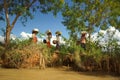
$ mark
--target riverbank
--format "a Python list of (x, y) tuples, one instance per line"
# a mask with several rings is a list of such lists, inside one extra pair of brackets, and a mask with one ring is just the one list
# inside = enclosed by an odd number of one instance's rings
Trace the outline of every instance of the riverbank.
[(34, 69), (6, 69), (0, 68), (0, 80), (120, 80), (120, 77), (116, 76), (109, 75), (109, 74), (101, 73), (91, 72), (93, 73), (89, 72), (76, 72), (63, 68), (47, 68), (44, 70), (39, 70), (38, 68)]

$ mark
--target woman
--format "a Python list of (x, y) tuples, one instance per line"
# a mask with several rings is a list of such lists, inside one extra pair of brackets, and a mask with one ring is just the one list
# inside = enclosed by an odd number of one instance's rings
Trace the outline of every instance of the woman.
[(50, 30), (49, 30), (46, 32), (47, 36), (46, 42), (48, 47), (51, 47), (51, 43), (49, 42), (51, 42), (52, 34)]
[(60, 31), (56, 31), (55, 35), (56, 33), (56, 49), (59, 49), (60, 47), (60, 40), (61, 32)]
[(85, 51), (86, 49), (86, 34), (87, 32), (86, 31), (82, 31), (81, 34), (81, 41), (80, 39), (81, 46)]
[(39, 30), (37, 29), (33, 29), (32, 32), (32, 41), (33, 43), (37, 43), (38, 39), (37, 41), (37, 36), (36, 35), (38, 34)]

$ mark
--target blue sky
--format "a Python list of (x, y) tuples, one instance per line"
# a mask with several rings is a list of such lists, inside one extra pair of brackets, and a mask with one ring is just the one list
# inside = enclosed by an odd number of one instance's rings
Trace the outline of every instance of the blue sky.
[[(34, 28), (38, 28), (40, 32), (45, 33), (49, 28), (53, 34), (54, 35), (56, 34), (54, 33), (58, 30), (61, 31), (63, 36), (67, 38), (68, 38), (68, 32), (65, 26), (61, 23), (62, 19), (62, 16), (59, 12), (58, 14), (55, 18), (55, 15), (54, 17), (52, 13), (44, 14), (43, 14), (39, 12), (35, 12), (37, 13), (33, 13), (34, 17), (32, 20), (30, 19), (29, 18), (26, 24), (26, 26), (23, 26), (21, 22), (20, 21), (20, 20), (17, 21), (12, 31), (13, 34), (19, 37), (21, 32), (31, 33), (31, 32)], [(3, 26), (5, 27), (5, 22), (1, 21), (0, 22), (0, 29), (2, 25)], [(14, 17), (9, 18), (11, 19)], [(1, 32), (0, 34), (2, 34)]]

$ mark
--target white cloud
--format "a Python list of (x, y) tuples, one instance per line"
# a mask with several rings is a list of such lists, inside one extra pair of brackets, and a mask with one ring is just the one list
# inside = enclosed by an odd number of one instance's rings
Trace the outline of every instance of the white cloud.
[(2, 36), (0, 36), (0, 42), (3, 43), (4, 43), (4, 37)]
[[(0, 36), (0, 41), (1, 43), (5, 43), (5, 37), (4, 36)], [(10, 39), (15, 40), (16, 38), (16, 36), (12, 34), (10, 35)]]
[(13, 41), (14, 40), (16, 39), (16, 36), (13, 34), (11, 34), (10, 37)]
[(32, 35), (32, 34), (24, 32), (21, 32), (20, 36), (21, 34), (21, 38), (28, 39), (33, 36)]
[[(100, 30), (99, 32), (95, 33), (91, 36), (91, 38), (93, 41), (96, 41), (99, 40), (100, 41), (100, 44), (106, 44), (110, 38), (109, 36), (112, 36), (112, 38), (111, 39), (115, 39), (118, 40), (118, 43), (120, 43), (120, 32), (117, 29), (115, 29), (116, 28), (111, 26), (107, 30)], [(101, 33), (104, 36), (98, 37), (99, 33)], [(113, 36), (112, 35), (113, 35)]]

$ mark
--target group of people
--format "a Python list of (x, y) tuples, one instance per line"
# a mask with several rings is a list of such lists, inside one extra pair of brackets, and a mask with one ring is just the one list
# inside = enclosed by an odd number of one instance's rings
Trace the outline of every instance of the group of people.
[[(56, 44), (56, 49), (59, 49), (60, 47), (60, 40), (61, 32), (59, 31), (57, 31), (55, 32), (56, 36), (56, 40), (53, 40), (53, 44)], [(51, 42), (52, 34), (50, 30), (49, 30), (46, 32), (47, 36), (46, 40), (44, 40), (44, 43), (47, 43), (47, 46), (50, 47), (51, 47), (51, 43), (49, 42)]]
[[(43, 40), (44, 44), (45, 42), (50, 49), (51, 45), (52, 32), (49, 30), (46, 31), (47, 38)], [(60, 47), (60, 40), (61, 32), (59, 31), (57, 31), (55, 32), (56, 36), (56, 40), (53, 40), (53, 44), (56, 44), (56, 49), (59, 49)], [(36, 35), (38, 34), (39, 30), (37, 29), (33, 29), (32, 32), (32, 41), (33, 43), (37, 43), (38, 39), (37, 41), (37, 36)]]
[[(80, 44), (83, 49), (86, 50), (86, 34), (87, 32), (86, 31), (82, 31), (81, 34)], [(47, 38), (43, 40), (44, 44), (45, 42), (49, 48), (51, 47), (51, 43), (52, 33), (50, 30), (46, 31), (47, 37)], [(53, 40), (53, 44), (56, 44), (56, 49), (59, 49), (60, 47), (60, 40), (61, 32), (59, 31), (57, 31), (55, 32), (56, 36), (56, 40)], [(38, 41), (36, 35), (38, 34), (39, 30), (37, 29), (33, 29), (32, 32), (32, 40), (34, 43), (38, 43), (36, 42)]]

